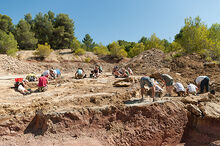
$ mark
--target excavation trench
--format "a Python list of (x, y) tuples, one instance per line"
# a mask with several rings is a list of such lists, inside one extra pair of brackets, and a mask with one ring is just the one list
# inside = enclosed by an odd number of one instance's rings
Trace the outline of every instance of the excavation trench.
[[(59, 109), (55, 111), (46, 111), (38, 110), (35, 114), (27, 118), (17, 116), (7, 122), (1, 122), (0, 129), (1, 127), (1, 136), (13, 136), (18, 139), (15, 143), (19, 140), (24, 140), (21, 144), (29, 144), (24, 141), (31, 141), (40, 144), (45, 144), (41, 141), (47, 141), (46, 144), (53, 144), (48, 141), (50, 138), (50, 141), (58, 140), (62, 137), (62, 144), (67, 144), (68, 141), (77, 145), (83, 144), (90, 145), (167, 145), (176, 145), (181, 143), (187, 145), (206, 145), (212, 142), (220, 139), (220, 120), (215, 118), (207, 117), (201, 113), (201, 116), (197, 115), (189, 110), (183, 102), (179, 101), (164, 101), (164, 102), (132, 104), (113, 106), (108, 105), (99, 107), (74, 107), (67, 109)], [(28, 135), (34, 137), (33, 139), (28, 138), (24, 135)], [(63, 136), (68, 138), (63, 140)], [(1, 137), (1, 141), (5, 141)], [(40, 140), (36, 137), (41, 137)], [(5, 144), (11, 144), (10, 142)]]

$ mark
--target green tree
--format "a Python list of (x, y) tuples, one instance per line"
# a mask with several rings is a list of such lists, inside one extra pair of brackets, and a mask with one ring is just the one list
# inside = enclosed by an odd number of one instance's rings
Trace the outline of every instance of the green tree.
[(107, 47), (101, 44), (98, 45), (94, 47), (94, 51), (93, 52), (98, 55), (106, 55), (110, 54), (110, 53)]
[(123, 40), (118, 40), (118, 42), (120, 46), (124, 46), (127, 53), (128, 52), (129, 52), (131, 48), (135, 46), (136, 43), (134, 42), (130, 42)]
[(51, 40), (52, 44), (51, 42), (52, 47), (56, 49), (63, 48), (70, 48), (72, 41), (74, 37), (74, 23), (72, 19), (70, 19), (68, 15), (60, 13), (55, 17), (54, 26), (53, 36), (52, 36)]
[(27, 21), (32, 27), (33, 19), (32, 21), (32, 16), (29, 12), (28, 14), (25, 14), (24, 17), (25, 21)]
[(138, 55), (142, 52), (143, 52), (145, 47), (143, 43), (137, 43), (135, 46), (130, 49), (129, 54), (128, 52), (129, 57), (133, 57)]
[(52, 11), (48, 11), (47, 15), (48, 13), (48, 20), (52, 22), (54, 25), (55, 19), (55, 15)]
[(51, 21), (49, 20), (49, 16), (47, 14), (43, 15), (42, 13), (38, 13), (34, 19), (33, 22), (34, 30), (37, 40), (38, 38), (38, 43), (41, 44), (49, 43), (50, 42), (50, 38), (52, 37), (53, 30), (53, 26)]
[(95, 42), (94, 44), (93, 40), (89, 34), (86, 34), (82, 41), (84, 43), (85, 47), (86, 50), (89, 51), (93, 51), (93, 49), (95, 45)]
[(169, 43), (169, 41), (165, 39), (162, 40), (162, 41), (165, 48), (170, 47), (168, 46), (172, 43)]
[(1, 30), (7, 33), (8, 35), (10, 31), (11, 32), (12, 32), (14, 27), (13, 22), (12, 24), (12, 20), (9, 16), (5, 15), (1, 15), (0, 13), (0, 30)]
[(76, 50), (79, 48), (82, 48), (81, 45), (80, 41), (76, 40), (78, 39), (74, 37), (74, 39), (73, 39), (70, 47), (74, 53), (75, 51)]
[(148, 38), (144, 36), (137, 42), (140, 43), (146, 44), (148, 40)]
[(13, 34), (9, 32), (9, 34), (8, 34), (5, 32), (1, 30), (0, 31), (0, 53), (11, 55), (13, 56), (18, 51), (17, 46), (17, 42), (14, 38)]
[(216, 23), (217, 24), (213, 24), (209, 29), (209, 37), (211, 40), (211, 48), (208, 53), (210, 54), (210, 57), (216, 60), (220, 60), (220, 24)]
[(35, 49), (36, 47), (37, 41), (38, 41), (35, 37), (33, 32), (31, 32), (31, 26), (28, 22), (24, 20), (20, 20), (18, 24), (16, 25), (15, 30), (15, 37), (18, 43), (20, 49), (26, 49), (24, 50), (31, 49)]
[(108, 49), (110, 50), (110, 54), (114, 57), (119, 57), (119, 58), (123, 57), (127, 57), (128, 54), (127, 53), (125, 50), (124, 46), (120, 46), (118, 42), (112, 42), (112, 43), (108, 45)]
[(178, 43), (174, 41), (170, 44), (169, 45), (169, 46), (165, 48), (164, 52), (168, 53), (171, 52), (176, 52), (180, 53), (184, 51), (181, 45)]
[(181, 29), (180, 33), (175, 36), (175, 41), (181, 45), (186, 53), (201, 52), (205, 52), (202, 50), (208, 50), (210, 47), (211, 43), (208, 37), (209, 37), (209, 32), (205, 24), (200, 21), (202, 20), (198, 17), (197, 16), (194, 20), (190, 17), (185, 19), (185, 26)]
[(155, 33), (154, 34), (153, 33), (149, 39), (148, 38), (145, 44), (144, 42), (145, 47), (145, 51), (146, 50), (150, 49), (155, 48), (163, 50), (165, 49), (164, 45), (164, 41), (161, 40), (157, 37)]

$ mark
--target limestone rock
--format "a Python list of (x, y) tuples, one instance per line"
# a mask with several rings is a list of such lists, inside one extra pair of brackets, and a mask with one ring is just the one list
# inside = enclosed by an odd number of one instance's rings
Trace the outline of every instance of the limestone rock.
[(187, 106), (188, 111), (189, 111), (193, 114), (197, 116), (201, 116), (202, 114), (202, 113), (198, 107), (194, 105), (190, 104), (188, 105)]
[(217, 119), (220, 118), (220, 104), (215, 103), (211, 102), (209, 102), (205, 104), (200, 106), (200, 109), (205, 116), (208, 117)]
[(220, 140), (216, 140), (218, 141), (215, 141), (209, 144), (208, 146), (220, 146)]

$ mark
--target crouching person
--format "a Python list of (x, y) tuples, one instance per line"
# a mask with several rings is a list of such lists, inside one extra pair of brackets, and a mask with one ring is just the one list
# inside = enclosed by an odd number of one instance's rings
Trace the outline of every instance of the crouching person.
[(177, 82), (174, 84), (174, 91), (179, 95), (177, 96), (182, 96), (180, 97), (185, 96), (185, 89), (183, 85), (181, 84), (183, 83)]
[(24, 95), (30, 94), (30, 93), (26, 88), (28, 81), (27, 80), (23, 80), (22, 83), (20, 83), (18, 87), (18, 91)]
[(205, 92), (209, 92), (209, 79), (210, 81), (209, 77), (205, 76), (200, 76), (196, 78), (195, 82), (197, 86), (200, 90), (199, 93), (204, 93), (204, 89), (207, 91)]
[(32, 72), (33, 73), (31, 73), (26, 76), (26, 80), (30, 81), (28, 82), (33, 82), (37, 80), (36, 74)]
[(190, 83), (187, 87), (187, 95), (192, 94), (192, 95), (196, 95), (198, 91), (198, 87), (195, 85)]
[(48, 86), (47, 88), (48, 80), (47, 79), (48, 75), (44, 76), (43, 74), (39, 79), (38, 86), (38, 90), (39, 92), (43, 92), (47, 90)]
[(82, 68), (78, 68), (75, 74), (75, 78), (78, 79), (83, 79), (85, 74), (84, 70)]
[(60, 69), (55, 69), (54, 71), (56, 75), (56, 77), (60, 77), (61, 76), (61, 72)]
[(140, 80), (141, 92), (142, 99), (140, 100), (144, 100), (144, 96), (145, 90), (146, 90), (144, 86), (147, 84), (149, 88), (150, 88), (152, 92), (151, 91), (151, 96), (153, 99), (154, 102), (155, 98), (154, 100), (155, 94), (155, 86), (153, 82), (150, 77), (146, 76), (144, 78), (143, 76)]

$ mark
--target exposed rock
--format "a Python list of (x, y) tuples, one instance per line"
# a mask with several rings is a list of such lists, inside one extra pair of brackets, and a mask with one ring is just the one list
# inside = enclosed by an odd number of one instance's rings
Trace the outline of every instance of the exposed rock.
[(184, 97), (186, 98), (182, 98), (181, 101), (186, 104), (194, 104), (198, 103), (198, 99), (194, 97)]
[(217, 97), (214, 95), (209, 93), (208, 96), (210, 99), (215, 99)]
[(217, 119), (219, 119), (220, 117), (220, 104), (218, 103), (208, 102), (204, 105), (202, 105), (199, 107), (202, 112), (206, 118), (207, 117)]
[(209, 144), (208, 146), (220, 146), (220, 140), (216, 140), (218, 141), (215, 141)]
[(132, 84), (128, 82), (118, 82), (120, 83), (115, 83), (114, 86), (117, 87), (128, 87)]
[(190, 104), (188, 106), (187, 104), (187, 109), (193, 114), (197, 116), (202, 116), (202, 113), (198, 107), (194, 105)]

